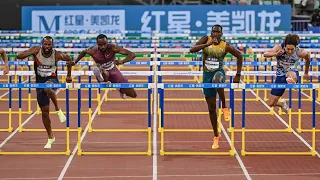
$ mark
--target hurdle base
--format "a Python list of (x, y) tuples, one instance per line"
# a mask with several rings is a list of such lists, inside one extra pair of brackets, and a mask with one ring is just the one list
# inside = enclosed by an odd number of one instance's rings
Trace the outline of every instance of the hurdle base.
[[(297, 127), (297, 130), (296, 128), (297, 132), (301, 133), (306, 132), (313, 132), (313, 130), (311, 129), (298, 129)], [(315, 132), (320, 132), (320, 129), (316, 129)]]
[[(268, 132), (281, 133), (288, 132), (292, 132), (292, 128), (287, 128), (285, 129), (235, 129), (232, 131), (237, 132), (252, 132), (261, 133)], [(230, 128), (228, 128), (228, 132), (231, 132)]]
[(119, 132), (117, 133), (124, 132), (148, 132), (148, 129), (90, 129), (90, 132), (114, 132), (112, 133)]
[(13, 132), (13, 128), (11, 126), (10, 128), (4, 129), (0, 129), (0, 132)]
[(106, 98), (105, 101), (148, 101), (148, 99), (146, 98), (131, 98), (133, 99), (129, 98), (128, 99), (118, 98)]
[(123, 114), (138, 115), (146, 115), (149, 113), (147, 112), (136, 112), (134, 111), (130, 112), (132, 111), (120, 112), (121, 111), (106, 112), (101, 111), (97, 113), (100, 115), (107, 114), (111, 115), (109, 114)]
[[(80, 114), (76, 111), (70, 111), (69, 114), (72, 115), (77, 115)], [(89, 115), (89, 112), (81, 112), (81, 115)], [(43, 114), (42, 113), (41, 111), (37, 111), (37, 115)], [(53, 111), (55, 112), (50, 112), (50, 114), (57, 114), (57, 112)], [(64, 111), (63, 113), (66, 114), (68, 113)]]
[[(34, 112), (30, 111), (32, 112), (28, 111), (20, 111), (22, 112), (16, 111), (11, 111), (11, 114), (17, 115), (21, 114), (20, 113), (24, 115), (27, 114), (31, 114)], [(6, 114), (6, 115), (10, 113), (7, 111), (0, 111), (1, 116), (2, 114)]]
[[(209, 115), (209, 112), (186, 112), (180, 111), (182, 112), (164, 112), (165, 115)], [(271, 111), (267, 111), (269, 112), (246, 112), (246, 115), (273, 115), (275, 114)], [(234, 112), (235, 115), (241, 115), (244, 113), (240, 112)]]
[(223, 155), (234, 156), (234, 152), (230, 150), (229, 152), (171, 152), (161, 151), (160, 154), (161, 156), (170, 155)]
[(314, 151), (306, 152), (261, 152), (263, 151), (259, 152), (241, 151), (241, 155), (243, 156), (250, 155), (273, 155), (271, 156), (276, 155), (289, 155), (287, 156), (296, 155), (306, 155), (315, 156), (312, 154), (316, 153)]
[[(21, 128), (23, 129), (19, 129), (19, 132), (46, 132), (46, 129), (31, 129)], [(66, 129), (52, 129), (53, 132), (65, 132), (68, 130)], [(78, 132), (78, 129), (69, 129), (70, 132)]]
[(79, 152), (78, 150), (78, 154), (79, 156), (84, 155), (146, 155), (150, 156), (152, 154), (149, 152), (95, 152), (81, 151)]
[(213, 132), (213, 129), (167, 129), (161, 128), (163, 129), (159, 129), (160, 131), (167, 132)]
[(0, 151), (0, 155), (71, 155), (71, 152), (70, 151), (60, 152), (8, 152)]

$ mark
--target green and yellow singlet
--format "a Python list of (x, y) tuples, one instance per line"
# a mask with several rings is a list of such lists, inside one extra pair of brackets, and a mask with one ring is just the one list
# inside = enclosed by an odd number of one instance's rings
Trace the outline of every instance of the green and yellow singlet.
[[(203, 69), (204, 72), (211, 72), (215, 71), (219, 69), (223, 69), (223, 62), (226, 55), (225, 50), (227, 42), (221, 41), (219, 45), (215, 45), (213, 44), (203, 49), (202, 53)], [(206, 42), (210, 42), (212, 38), (209, 35), (208, 37), (208, 41)]]

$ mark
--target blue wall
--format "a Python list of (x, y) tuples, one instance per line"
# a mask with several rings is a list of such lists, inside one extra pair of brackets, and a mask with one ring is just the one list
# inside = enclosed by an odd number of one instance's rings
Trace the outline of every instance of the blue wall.
[(264, 6), (258, 5), (247, 6), (229, 5), (189, 5), (187, 6), (41, 6), (30, 6), (22, 7), (22, 30), (47, 31), (70, 31), (74, 33), (86, 33), (90, 30), (101, 31), (106, 33), (108, 31), (127, 30), (148, 31), (152, 30), (167, 31), (183, 31), (187, 30), (196, 31), (206, 31), (211, 28), (213, 24), (221, 24), (225, 31), (259, 31), (263, 32), (270, 31), (291, 31), (291, 5), (268, 5)]

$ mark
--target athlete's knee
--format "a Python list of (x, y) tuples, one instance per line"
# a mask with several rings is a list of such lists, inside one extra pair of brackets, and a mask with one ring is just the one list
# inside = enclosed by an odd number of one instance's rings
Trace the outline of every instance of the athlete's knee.
[(136, 98), (137, 96), (137, 94), (135, 90), (134, 89), (130, 89), (132, 90), (129, 90), (129, 92), (130, 93), (126, 94), (132, 98)]
[(286, 73), (286, 78), (290, 78), (294, 81), (296, 82), (298, 77), (297, 76), (295, 72), (291, 71), (290, 71)]
[(44, 88), (44, 91), (48, 94), (52, 94), (53, 92), (53, 90), (49, 88)]
[(271, 97), (267, 104), (268, 104), (268, 106), (272, 107), (276, 105), (278, 101), (278, 98), (272, 97)]
[(46, 110), (42, 110), (42, 119), (45, 120), (49, 120), (49, 111)]
[(218, 74), (215, 74), (212, 80), (214, 83), (223, 83), (224, 79), (223, 75), (220, 73), (216, 73)]
[(134, 98), (138, 97), (137, 96), (136, 90), (135, 92), (134, 89), (131, 97)]
[(275, 101), (269, 100), (267, 104), (268, 104), (269, 107), (273, 107), (275, 103), (273, 102)]

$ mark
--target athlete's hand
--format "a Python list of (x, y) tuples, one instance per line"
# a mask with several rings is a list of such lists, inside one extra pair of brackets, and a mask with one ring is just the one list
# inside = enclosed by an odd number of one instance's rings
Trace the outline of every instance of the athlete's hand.
[(114, 64), (118, 66), (118, 65), (122, 65), (124, 63), (120, 60), (116, 60), (115, 59)]
[(4, 73), (5, 75), (9, 73), (9, 67), (6, 66), (4, 70)]
[(275, 56), (281, 56), (284, 52), (284, 50), (282, 49), (278, 51), (275, 53)]
[(66, 78), (66, 82), (69, 83), (73, 82), (72, 81), (72, 80), (71, 76), (67, 76)]
[(74, 66), (75, 64), (75, 62), (73, 61), (68, 61), (65, 63), (69, 66)]
[(207, 46), (210, 46), (214, 44), (215, 42), (217, 45), (218, 41), (216, 38), (212, 38), (210, 42), (206, 43)]
[(310, 77), (309, 74), (304, 74), (303, 76), (304, 80), (309, 81), (310, 81)]
[(241, 76), (240, 75), (236, 75), (233, 79), (233, 83), (239, 83), (240, 82), (240, 78)]

